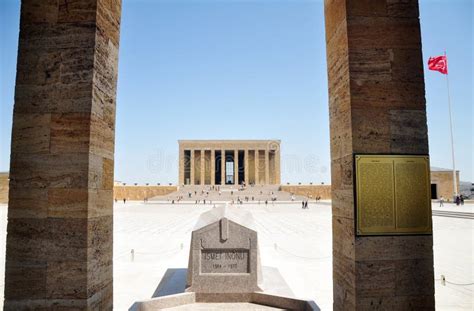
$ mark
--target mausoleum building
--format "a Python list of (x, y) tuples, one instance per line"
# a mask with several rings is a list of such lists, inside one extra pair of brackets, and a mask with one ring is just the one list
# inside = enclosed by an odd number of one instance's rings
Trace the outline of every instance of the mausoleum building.
[(255, 184), (280, 185), (280, 140), (179, 140), (179, 185), (218, 185)]

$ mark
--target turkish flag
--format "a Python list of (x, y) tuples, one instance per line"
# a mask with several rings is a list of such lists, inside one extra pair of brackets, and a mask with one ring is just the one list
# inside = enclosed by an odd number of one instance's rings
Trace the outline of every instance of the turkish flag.
[(428, 61), (428, 67), (430, 70), (442, 72), (440, 73), (444, 74), (448, 74), (447, 59), (447, 57), (445, 56), (438, 56), (434, 57), (430, 57)]

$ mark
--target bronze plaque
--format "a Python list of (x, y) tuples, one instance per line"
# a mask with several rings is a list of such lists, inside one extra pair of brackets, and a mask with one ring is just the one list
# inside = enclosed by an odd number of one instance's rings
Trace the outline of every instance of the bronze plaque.
[(356, 218), (356, 225), (357, 235), (391, 235), (414, 234), (432, 234), (431, 216), (430, 171), (428, 156), (386, 155), (355, 155)]

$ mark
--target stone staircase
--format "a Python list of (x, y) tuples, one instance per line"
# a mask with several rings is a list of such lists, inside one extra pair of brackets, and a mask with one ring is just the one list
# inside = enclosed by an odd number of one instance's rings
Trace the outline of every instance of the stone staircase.
[(205, 199), (208, 202), (235, 202), (239, 200), (246, 202), (271, 202), (273, 197), (277, 201), (300, 201), (308, 199), (303, 196), (292, 195), (291, 193), (279, 190), (280, 186), (278, 185), (260, 185), (248, 186), (244, 188), (236, 185), (214, 186), (203, 186), (187, 185), (185, 186), (180, 186), (178, 191), (172, 193), (164, 196), (159, 196), (151, 198), (149, 201), (165, 201), (196, 202), (203, 203)]

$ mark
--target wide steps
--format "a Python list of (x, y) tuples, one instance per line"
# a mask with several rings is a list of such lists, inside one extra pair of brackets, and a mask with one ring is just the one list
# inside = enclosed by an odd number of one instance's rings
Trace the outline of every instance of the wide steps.
[(253, 202), (264, 201), (271, 201), (273, 197), (278, 201), (300, 201), (306, 198), (303, 196), (292, 196), (290, 192), (279, 191), (279, 185), (260, 185), (250, 186), (243, 188), (236, 186), (224, 185), (226, 186), (197, 186), (181, 186), (178, 191), (172, 193), (164, 196), (158, 196), (150, 199), (154, 201), (196, 201), (203, 202), (204, 200), (209, 201), (237, 201), (239, 200)]

